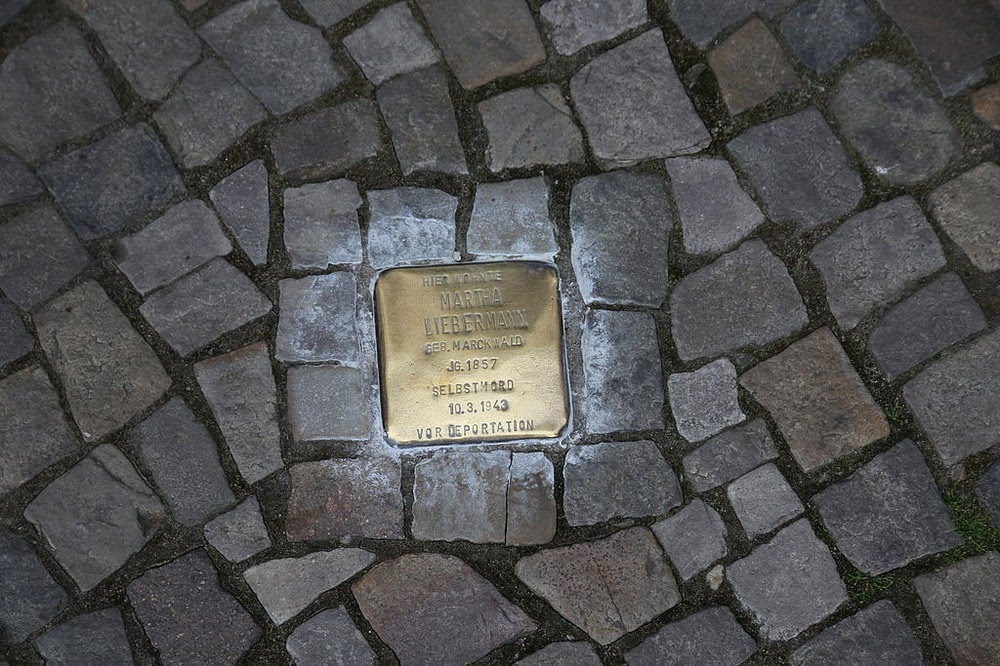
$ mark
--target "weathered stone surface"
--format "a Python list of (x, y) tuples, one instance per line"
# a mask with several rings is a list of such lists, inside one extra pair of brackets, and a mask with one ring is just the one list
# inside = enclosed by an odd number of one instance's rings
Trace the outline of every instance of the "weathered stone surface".
[(5, 642), (19, 643), (25, 640), (29, 634), (43, 626), (55, 617), (69, 602), (68, 596), (51, 575), (27, 541), (20, 536), (0, 527), (0, 629), (4, 634)]
[[(777, 222), (793, 222), (809, 229), (841, 216), (853, 210), (863, 196), (863, 187), (859, 175), (850, 162), (845, 151), (817, 109), (809, 107), (801, 111), (752, 127), (728, 143), (727, 149), (746, 172), (772, 219)], [(824, 177), (816, 178), (815, 173), (823, 173)]]
[(300, 4), (306, 11), (320, 26), (327, 27), (334, 25), (368, 4), (370, 0), (300, 0)]
[(39, 174), (52, 193), (57, 204), (79, 236), (85, 240), (101, 237), (117, 231), (132, 221), (164, 207), (171, 199), (184, 191), (184, 185), (166, 150), (148, 125), (142, 123), (120, 129), (88, 145), (62, 156), (40, 168)]
[(219, 426), (231, 454), (243, 478), (252, 484), (283, 467), (278, 419), (276, 388), (266, 343), (258, 342), (233, 352), (208, 359), (194, 365), (195, 376)]
[(677, 430), (686, 439), (692, 442), (699, 441), (716, 434), (726, 428), (744, 421), (746, 416), (742, 411), (738, 402), (736, 369), (728, 359), (720, 358), (692, 372), (672, 373), (668, 378), (668, 395)]
[(655, 444), (650, 441), (609, 442), (571, 447), (567, 455), (563, 472), (564, 480), (564, 508), (567, 521), (570, 525), (589, 525), (616, 518), (633, 518), (664, 514), (681, 503), (682, 495), (679, 480)]
[(756, 652), (757, 648), (755, 641), (740, 626), (731, 610), (725, 607), (712, 607), (665, 626), (638, 646), (626, 653), (626, 662), (631, 665), (661, 666), (666, 664), (690, 666), (738, 666)]
[(711, 507), (699, 499), (695, 499), (688, 505), (668, 518), (653, 525), (652, 529), (664, 550), (684, 581), (689, 580), (716, 561), (724, 557), (728, 551), (726, 541), (727, 530), (719, 514)]
[(970, 558), (939, 571), (915, 577), (913, 583), (937, 632), (958, 664), (971, 665), (989, 663), (1000, 651), (1000, 637), (994, 629), (1000, 624), (1000, 555), (994, 551)]
[(136, 414), (152, 404), (167, 390), (171, 382), (153, 351), (96, 283), (86, 282), (50, 302), (38, 312), (34, 319), (40, 344), (62, 380), (73, 417), (87, 441), (96, 440), (122, 427)]
[(166, 513), (163, 505), (125, 456), (114, 445), (102, 444), (40, 492), (25, 508), (24, 515), (38, 530), (60, 564), (83, 591), (89, 590), (116, 571), (154, 536)]
[(0, 368), (14, 361), (31, 352), (34, 346), (34, 338), (27, 330), (18, 313), (8, 301), (0, 296)]
[(540, 12), (547, 34), (560, 55), (570, 55), (587, 46), (612, 39), (626, 31), (641, 25), (648, 20), (646, 5), (640, 0), (623, 0), (619, 2), (607, 3), (591, 0), (552, 0), (542, 5)]
[(276, 127), (270, 143), (275, 165), (282, 177), (300, 179), (317, 179), (338, 175), (377, 155), (383, 145), (379, 130), (379, 124), (373, 104), (366, 99), (352, 99), (333, 107), (319, 109), (291, 122)]
[(1000, 330), (995, 330), (980, 337), (961, 349), (933, 363), (904, 385), (903, 393), (905, 400), (946, 465), (953, 465), (968, 456), (1000, 443)]
[(375, 554), (356, 548), (340, 548), (334, 550), (311, 553), (300, 557), (271, 560), (251, 567), (244, 572), (244, 577), (274, 623), (280, 625), (297, 615), (321, 594), (341, 584), (375, 561)]
[(1000, 205), (1000, 166), (991, 162), (986, 162), (955, 178), (934, 190), (929, 198), (932, 214), (947, 234), (965, 253), (976, 268), (983, 271), (1000, 271), (1000, 226), (996, 219), (996, 211)]
[(270, 547), (272, 544), (262, 516), (259, 502), (255, 495), (250, 495), (234, 508), (220, 515), (206, 524), (204, 530), (206, 541), (231, 562), (240, 562)]
[(27, 166), (13, 154), (0, 147), (0, 207), (23, 202), (34, 198), (43, 192), (42, 185)]
[(368, 237), (369, 262), (377, 269), (399, 264), (433, 260), (452, 262), (455, 250), (455, 219), (458, 203), (456, 198), (440, 190), (416, 187), (399, 187), (385, 190), (369, 190), (367, 194), (370, 210)]
[(310, 365), (290, 367), (287, 375), (288, 415), (294, 441), (349, 440), (363, 440), (368, 437), (370, 425), (366, 391), (362, 372), (355, 368), (337, 365)]
[(223, 179), (210, 190), (209, 196), (225, 225), (233, 235), (240, 247), (255, 265), (262, 265), (267, 263), (270, 223), (268, 193), (268, 178), (266, 169), (262, 160), (255, 160)]
[(559, 87), (553, 83), (539, 86), (520, 88), (503, 93), (479, 103), (477, 107), (488, 135), (489, 144), (486, 154), (487, 165), (492, 172), (498, 173), (510, 168), (557, 165), (581, 162), (585, 159), (582, 134), (573, 121), (572, 115)]
[(27, 162), (35, 162), (64, 142), (90, 132), (120, 117), (119, 105), (91, 56), (81, 35), (65, 21), (40, 34), (31, 37), (9, 52), (0, 67), (0, 141)]
[(189, 168), (207, 165), (252, 127), (265, 119), (267, 114), (254, 97), (222, 65), (207, 59), (188, 72), (154, 114), (154, 118), (183, 167)]
[(685, 36), (702, 49), (709, 45), (717, 34), (725, 28), (739, 24), (757, 10), (763, 15), (772, 17), (791, 4), (793, 0), (667, 0), (671, 16), (678, 24)]
[(442, 51), (447, 62), (464, 88), (472, 89), (498, 78), (522, 72), (545, 60), (545, 51), (527, 3), (522, 0), (417, 0), (417, 4), (429, 24), (433, 34)]
[(941, 170), (961, 152), (958, 137), (945, 112), (909, 72), (895, 64), (873, 58), (856, 65), (840, 79), (831, 107), (847, 140), (858, 150), (867, 166), (887, 183), (899, 185), (914, 185), (926, 180)]
[(295, 362), (339, 361), (345, 363), (356, 363), (359, 358), (358, 334), (356, 324), (356, 310), (357, 288), (353, 274), (348, 272), (335, 272), (330, 274), (280, 281), (279, 316), (275, 356), (280, 361)]
[(438, 67), (428, 67), (399, 76), (377, 87), (376, 96), (385, 122), (389, 129), (396, 155), (404, 175), (426, 171), (453, 174), (468, 174), (468, 169), (458, 131), (458, 127), (445, 75)]
[(291, 633), (286, 641), (286, 649), (296, 664), (301, 665), (342, 664), (356, 666), (375, 666), (376, 656), (343, 607), (322, 611), (302, 623)]
[(985, 328), (987, 324), (984, 314), (957, 274), (949, 272), (919, 290), (887, 312), (870, 333), (868, 347), (881, 369), (892, 379), (944, 349)]
[(466, 664), (485, 656), (494, 649), (534, 629), (536, 625), (524, 612), (500, 594), (494, 586), (454, 556), (437, 554), (407, 554), (376, 566), (351, 588), (361, 610), (378, 635), (395, 653), (402, 663)]
[(706, 266), (682, 278), (672, 292), (670, 302), (673, 336), (681, 359), (686, 360), (713, 356), (751, 346), (764, 346), (795, 333), (808, 323), (807, 313), (801, 297), (784, 264), (759, 240), (750, 240)]
[(994, 463), (983, 473), (977, 486), (977, 494), (981, 502), (991, 515), (991, 521), (995, 529), (1000, 530), (1000, 461)]
[(29, 4), (31, 0), (6, 0), (0, 7), (0, 26), (4, 26)]
[(238, 601), (220, 586), (217, 573), (204, 550), (195, 550), (163, 566), (149, 570), (127, 586), (128, 598), (151, 642), (165, 663), (234, 663), (260, 636), (260, 628)]
[(996, 83), (985, 86), (971, 94), (971, 99), (973, 111), (977, 118), (994, 130), (1000, 130), (1000, 83)]
[(173, 206), (163, 215), (139, 231), (115, 242), (112, 251), (112, 255), (121, 271), (126, 275), (137, 290), (145, 294), (192, 271), (215, 257), (228, 254), (232, 249), (231, 243), (222, 231), (215, 214), (200, 200), (190, 200)]
[(307, 184), (297, 188), (286, 189), (284, 193), (284, 242), (292, 267), (298, 269), (325, 269), (336, 264), (359, 264), (362, 260), (362, 246), (357, 211), (363, 203), (355, 183), (344, 178), (327, 182)]
[(616, 312), (593, 310), (586, 313), (581, 345), (584, 367), (584, 410), (588, 432), (605, 433), (621, 430), (659, 429), (663, 427), (663, 389), (655, 322), (650, 315), (634, 312)]
[(781, 21), (781, 30), (786, 40), (799, 58), (809, 67), (820, 74), (824, 74), (877, 37), (882, 31), (877, 18), (864, 0), (807, 0), (791, 9)]
[(653, 29), (597, 57), (575, 74), (570, 81), (571, 96), (584, 127), (596, 160), (605, 168), (628, 166), (647, 159), (695, 153), (708, 146), (711, 137), (697, 114), (676, 73), (660, 29)]
[(318, 29), (290, 19), (275, 0), (246, 0), (202, 25), (199, 31), (202, 37), (223, 57), (239, 80), (273, 113), (282, 114), (313, 100), (344, 82), (347, 78), (332, 62), (332, 50)]
[(463, 539), (477, 543), (502, 543), (505, 539), (507, 492), (510, 479), (511, 454), (504, 451), (473, 453), (445, 450), (426, 460), (417, 463), (414, 469), (414, 497), (412, 531), (414, 538), (421, 540), (454, 540)]
[(783, 92), (794, 89), (798, 84), (798, 78), (775, 37), (760, 19), (752, 18), (707, 54), (707, 61), (717, 79), (723, 99), (730, 113), (735, 115), (754, 107)]
[(550, 259), (558, 252), (552, 222), (549, 215), (549, 189), (543, 176), (495, 183), (482, 183), (478, 185), (467, 236), (468, 252), (485, 257), (508, 258), (520, 256)]
[(223, 259), (216, 258), (197, 270), (152, 294), (139, 309), (142, 315), (178, 354), (187, 355), (210, 343), (220, 336), (268, 313), (273, 306), (266, 296), (239, 270)]
[(889, 426), (840, 344), (828, 328), (822, 328), (794, 343), (778, 354), (741, 375), (740, 382), (771, 415), (781, 431), (796, 461), (807, 472), (822, 466), (889, 435)]
[(906, 621), (889, 600), (881, 600), (825, 630), (791, 654), (790, 663), (794, 666), (820, 666), (841, 661), (848, 655), (853, 662), (875, 664), (924, 664), (922, 651)]
[(567, 641), (552, 643), (543, 648), (516, 662), (517, 666), (599, 666), (602, 662), (589, 643), (581, 641)]
[(727, 577), (740, 603), (752, 613), (760, 626), (762, 635), (769, 640), (789, 640), (810, 626), (827, 617), (848, 600), (846, 589), (838, 575), (835, 563), (827, 548), (815, 535), (808, 522), (802, 519), (783, 529), (768, 542), (754, 549), (751, 554), (727, 567)]
[(75, 617), (52, 628), (34, 641), (46, 664), (58, 665), (85, 664), (100, 664), (110, 666), (130, 666), (134, 663), (120, 609), (108, 608)]
[(804, 512), (804, 507), (795, 492), (789, 485), (777, 467), (771, 462), (733, 481), (727, 488), (727, 496), (748, 538), (752, 540), (761, 535), (768, 533)]
[(574, 185), (570, 203), (570, 226), (573, 238), (571, 257), (583, 298), (588, 303), (631, 304), (659, 307), (667, 295), (668, 246), (672, 223), (669, 198), (662, 178), (654, 174), (641, 174), (619, 171), (582, 178)]
[(505, 544), (515, 546), (536, 545), (550, 542), (556, 533), (557, 511), (554, 490), (555, 481), (553, 464), (541, 452), (515, 453), (511, 454), (510, 479), (507, 489), (506, 506), (506, 527)]
[(441, 58), (415, 20), (409, 7), (402, 1), (379, 11), (370, 21), (344, 38), (343, 43), (352, 57), (372, 83), (378, 85), (398, 75), (434, 64)]
[(9, 299), (25, 310), (30, 310), (47, 300), (87, 267), (90, 261), (89, 254), (52, 208), (47, 205), (24, 213), (0, 226), (0, 288)]
[(515, 572), (519, 579), (534, 592), (546, 599), (554, 609), (600, 644), (605, 645), (636, 629), (678, 603), (680, 596), (669, 566), (652, 532), (643, 527), (633, 527), (601, 540), (546, 550), (521, 559), (515, 566)]
[(683, 458), (685, 476), (697, 492), (703, 492), (724, 484), (777, 457), (778, 452), (768, 432), (765, 422), (760, 418), (748, 423), (723, 432), (708, 440), (699, 448)]
[(291, 489), (286, 516), (286, 532), (289, 540), (327, 540), (350, 536), (374, 538), (403, 538), (403, 502), (400, 488), (401, 470), (398, 462), (387, 458), (368, 458), (351, 460), (328, 460), (295, 464), (290, 467)]

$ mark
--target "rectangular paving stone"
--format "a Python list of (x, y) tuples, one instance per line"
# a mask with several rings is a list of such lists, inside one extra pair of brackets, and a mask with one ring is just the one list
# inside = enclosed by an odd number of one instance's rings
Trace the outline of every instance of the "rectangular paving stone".
[(743, 663), (758, 650), (756, 643), (739, 624), (730, 609), (723, 607), (711, 607), (666, 625), (639, 645), (626, 653), (625, 658), (628, 665), (659, 666), (665, 664), (675, 664), (687, 666), (737, 666)]
[(684, 456), (683, 464), (686, 477), (696, 492), (704, 492), (728, 482), (777, 457), (778, 453), (763, 419), (756, 419), (746, 424), (738, 426), (712, 437), (694, 451)]
[(44, 190), (40, 182), (29, 168), (17, 157), (6, 149), (0, 148), (0, 207), (28, 201), (40, 195)]
[(687, 581), (727, 554), (728, 550), (726, 542), (727, 529), (718, 513), (700, 499), (695, 499), (689, 504), (669, 517), (652, 525), (652, 529), (664, 550), (683, 580)]
[(114, 665), (134, 663), (132, 653), (121, 612), (118, 608), (107, 608), (83, 614), (61, 623), (50, 629), (36, 639), (35, 643), (46, 664), (62, 664), (81, 663)]
[(275, 358), (280, 361), (297, 362), (337, 361), (356, 365), (360, 358), (356, 308), (357, 286), (353, 273), (340, 271), (325, 275), (283, 280), (279, 281), (279, 319), (275, 344)]
[(267, 171), (262, 160), (255, 160), (221, 180), (209, 192), (209, 197), (220, 216), (224, 225), (229, 229), (240, 247), (254, 264), (259, 266), (267, 263), (270, 232), (269, 191)]
[(789, 45), (803, 63), (821, 75), (826, 73), (874, 39), (883, 31), (878, 19), (864, 0), (807, 0), (793, 7), (781, 20), (781, 31)]
[(738, 400), (736, 370), (731, 361), (725, 358), (720, 358), (692, 372), (672, 373), (668, 378), (668, 397), (678, 433), (690, 442), (699, 441), (716, 434), (726, 428), (744, 421), (746, 416), (741, 410)]
[(775, 529), (804, 512), (804, 508), (799, 498), (778, 469), (773, 463), (769, 463), (748, 473), (732, 482), (726, 489), (728, 499), (748, 538), (752, 540)]
[(701, 49), (709, 45), (717, 34), (726, 28), (740, 23), (756, 11), (767, 17), (772, 17), (793, 3), (794, 0), (668, 0), (668, 6), (672, 20), (676, 22), (685, 36)]
[(352, 57), (372, 83), (378, 85), (400, 74), (432, 65), (440, 60), (440, 55), (424, 34), (406, 3), (398, 2), (379, 11), (365, 24), (344, 38), (343, 43)]
[(477, 188), (466, 239), (468, 251), (476, 255), (493, 258), (534, 257), (552, 259), (559, 249), (555, 239), (553, 226), (549, 213), (549, 188), (543, 176), (514, 180), (497, 183), (480, 183)]
[(398, 187), (384, 190), (369, 190), (367, 194), (370, 210), (368, 237), (369, 262), (377, 269), (423, 261), (451, 262), (455, 255), (455, 220), (458, 204), (458, 199), (440, 190), (417, 187)]
[(48, 571), (29, 543), (23, 538), (5, 528), (0, 528), (0, 629), (4, 634), (5, 642), (19, 643), (25, 640), (29, 635), (49, 622), (68, 605), (68, 596)]
[(550, 0), (542, 5), (539, 12), (547, 35), (560, 55), (571, 55), (587, 46), (612, 39), (626, 31), (640, 26), (648, 21), (646, 5), (642, 0), (622, 0), (610, 3), (581, 0)]
[(415, 539), (453, 541), (461, 539), (477, 543), (503, 543), (505, 539), (507, 493), (510, 480), (511, 454), (505, 451), (474, 453), (445, 450), (415, 465), (413, 519), (411, 530)]
[(32, 351), (34, 347), (34, 338), (28, 331), (17, 311), (7, 300), (0, 297), (0, 370), (6, 365), (15, 361)]
[(554, 469), (550, 460), (542, 452), (513, 452), (510, 468), (510, 481), (507, 488), (506, 507), (506, 528), (505, 543), (509, 546), (539, 545), (551, 541), (555, 536), (557, 524), (557, 511), (554, 493), (555, 480)]
[(383, 147), (378, 120), (373, 103), (364, 99), (353, 99), (336, 106), (317, 110), (291, 122), (279, 125), (274, 129), (270, 144), (275, 166), (283, 177), (291, 179), (315, 179), (336, 176), (376, 156)]
[(925, 664), (921, 648), (905, 619), (889, 600), (880, 600), (832, 626), (807, 642), (791, 654), (790, 663), (794, 666), (819, 666), (836, 662), (849, 655), (860, 663)]
[(297, 441), (356, 440), (367, 439), (370, 429), (370, 418), (367, 406), (367, 394), (361, 371), (355, 368), (337, 365), (310, 365), (290, 367), (287, 375), (288, 413), (293, 439)]
[(996, 221), (996, 211), (1000, 204), (1000, 166), (992, 162), (985, 162), (940, 186), (931, 193), (929, 200), (932, 215), (945, 232), (962, 250), (977, 269), (987, 272), (1000, 270), (1000, 225)]
[(708, 52), (707, 61), (717, 79), (723, 99), (731, 115), (735, 115), (759, 105), (780, 93), (794, 89), (798, 84), (798, 77), (773, 34), (760, 19), (752, 18), (718, 45)]
[(312, 183), (284, 190), (284, 244), (293, 268), (300, 269), (314, 268), (324, 270), (331, 266), (341, 264), (360, 264), (362, 260), (362, 247), (358, 216), (358, 210), (363, 203), (356, 184), (351, 180), (340, 179), (321, 183)]

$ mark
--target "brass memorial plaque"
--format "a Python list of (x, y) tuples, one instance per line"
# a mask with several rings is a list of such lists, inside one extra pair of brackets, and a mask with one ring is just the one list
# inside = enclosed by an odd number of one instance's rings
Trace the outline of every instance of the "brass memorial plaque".
[(568, 418), (558, 279), (555, 267), (539, 262), (519, 261), (388, 269), (379, 276), (375, 286), (375, 297), (384, 421), (387, 436), (396, 444), (408, 445), (555, 437), (565, 428)]

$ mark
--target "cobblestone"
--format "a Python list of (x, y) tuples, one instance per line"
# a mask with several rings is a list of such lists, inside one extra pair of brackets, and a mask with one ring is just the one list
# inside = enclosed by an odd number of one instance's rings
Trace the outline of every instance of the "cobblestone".
[(549, 213), (549, 189), (544, 177), (539, 177), (494, 183), (482, 183), (477, 188), (467, 238), (468, 252), (479, 256), (493, 258), (528, 257), (538, 257), (550, 260), (559, 251)]
[(414, 19), (409, 7), (402, 1), (379, 11), (368, 23), (344, 38), (344, 45), (370, 81), (377, 85), (400, 74), (434, 64), (440, 60), (440, 56)]
[(43, 188), (41, 184), (28, 167), (19, 159), (15, 155), (0, 147), (0, 207), (24, 202), (35, 198), (43, 192)]
[(414, 495), (412, 531), (414, 538), (422, 540), (452, 540), (463, 539), (476, 543), (503, 543), (505, 538), (507, 491), (510, 480), (511, 456), (506, 452), (466, 453), (444, 451), (427, 460), (417, 463), (414, 469)]
[(336, 176), (376, 156), (384, 146), (379, 131), (379, 124), (373, 104), (366, 99), (352, 99), (332, 107), (320, 109), (293, 121), (275, 128), (271, 141), (271, 151), (277, 171), (285, 178), (304, 179), (314, 179)]
[(775, 37), (761, 20), (754, 17), (708, 53), (708, 63), (717, 79), (723, 99), (731, 114), (735, 115), (752, 108), (783, 92), (794, 89), (798, 83), (798, 78)]
[(586, 0), (552, 0), (542, 5), (539, 12), (546, 29), (546, 33), (560, 55), (571, 55), (588, 46), (613, 39), (623, 33), (647, 22), (648, 16), (645, 4), (638, 0), (626, 0), (616, 3), (608, 4)]
[(288, 401), (288, 416), (291, 426), (292, 436), (295, 441), (341, 440), (365, 440), (369, 431), (369, 417), (366, 404), (362, 373), (358, 369), (336, 365), (311, 365), (290, 367), (287, 377)]
[(733, 481), (727, 488), (727, 496), (748, 538), (752, 540), (770, 532), (803, 513), (804, 507), (795, 492), (778, 469), (773, 463), (769, 463)]
[(370, 0), (300, 0), (301, 5), (316, 23), (324, 27), (328, 27), (338, 23), (368, 4)]
[(108, 608), (81, 615), (57, 625), (36, 639), (36, 645), (46, 664), (63, 665), (78, 663), (104, 664), (110, 666), (123, 666), (134, 663), (121, 613), (117, 608)]
[(31, 633), (45, 625), (61, 612), (68, 602), (68, 596), (51, 575), (26, 540), (5, 528), (0, 528), (0, 625), (7, 639), (16, 643), (24, 641)]
[(626, 653), (627, 664), (643, 665), (680, 664), (688, 666), (737, 666), (745, 661), (757, 651), (756, 643), (741, 627), (730, 610), (724, 607), (712, 607), (667, 625), (637, 647)]
[(727, 530), (718, 512), (698, 498), (685, 507), (664, 520), (654, 524), (651, 528), (672, 563), (684, 581), (687, 581), (726, 555), (728, 551), (726, 540)]
[(286, 649), (296, 664), (348, 664), (360, 666), (376, 664), (376, 656), (343, 607), (321, 611), (298, 626), (289, 636), (286, 642)]
[(977, 118), (993, 130), (1000, 130), (1000, 83), (995, 83), (983, 87), (972, 93), (971, 98), (974, 113)]
[(0, 372), (4, 366), (17, 360), (32, 351), (34, 347), (34, 341), (14, 307), (4, 299), (0, 298)]
[(359, 264), (362, 260), (362, 246), (357, 212), (363, 203), (356, 184), (346, 179), (310, 184), (284, 190), (284, 244), (293, 269), (326, 269), (331, 266), (341, 264)]
[(671, 374), (668, 378), (668, 394), (677, 429), (684, 438), (692, 442), (703, 440), (730, 426), (740, 423), (746, 418), (738, 403), (736, 370), (731, 361), (722, 357), (692, 372)]
[(223, 223), (233, 235), (241, 249), (245, 252), (252, 262), (258, 266), (267, 263), (270, 228), (268, 185), (268, 176), (263, 161), (255, 160), (224, 178), (210, 190), (209, 197), (219, 214)]
[(827, 629), (792, 653), (790, 662), (795, 666), (817, 666), (834, 662), (848, 654), (858, 662), (877, 663), (924, 663), (922, 651), (906, 621), (892, 603), (886, 600), (881, 600)]
[(820, 74), (825, 74), (863, 47), (878, 37), (882, 30), (875, 15), (863, 0), (808, 0), (792, 8), (781, 21), (781, 31), (795, 53), (806, 65)]
[(669, 0), (668, 4), (672, 19), (676, 21), (684, 34), (697, 46), (702, 49), (710, 44), (715, 36), (726, 28), (737, 25), (757, 10), (766, 16), (773, 16), (791, 4), (791, 0)]
[(552, 643), (515, 663), (519, 666), (597, 666), (602, 663), (590, 645), (582, 641), (565, 641)]
[(555, 495), (555, 477), (553, 465), (543, 453), (536, 452), (520, 453), (511, 453), (510, 479), (506, 500), (506, 544), (516, 546), (538, 545), (551, 541), (557, 530), (557, 511)]
[(983, 473), (977, 486), (977, 494), (980, 501), (990, 514), (992, 524), (994, 528), (1000, 530), (1000, 462), (995, 462)]
[(232, 509), (208, 522), (204, 528), (205, 540), (231, 562), (241, 562), (270, 547), (272, 543), (263, 519), (259, 502), (255, 496), (251, 495)]
[(994, 163), (987, 162), (976, 167), (934, 190), (929, 199), (932, 214), (948, 236), (961, 248), (976, 268), (982, 271), (1000, 271), (1000, 225), (996, 224), (994, 212), (1000, 204), (1000, 168)]
[(764, 463), (777, 457), (778, 452), (762, 419), (756, 419), (748, 423), (723, 432), (711, 438), (694, 451), (686, 455), (683, 460), (685, 475), (696, 491), (703, 492), (727, 483)]
[(275, 346), (275, 358), (280, 361), (299, 362), (338, 361), (345, 363), (356, 363), (359, 358), (355, 304), (356, 298), (356, 282), (353, 274), (346, 272), (335, 272), (330, 274), (280, 281), (279, 318)]
[(375, 269), (423, 261), (434, 261), (445, 262), (453, 259), (455, 251), (455, 217), (459, 201), (454, 197), (437, 189), (414, 187), (400, 187), (392, 189), (368, 191), (370, 214), (368, 234), (369, 261)]

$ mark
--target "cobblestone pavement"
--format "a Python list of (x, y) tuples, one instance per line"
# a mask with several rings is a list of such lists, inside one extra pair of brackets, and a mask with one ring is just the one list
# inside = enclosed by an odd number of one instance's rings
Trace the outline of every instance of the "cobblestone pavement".
[[(990, 0), (1, 0), (0, 22), (0, 663), (222, 663), (829, 664), (1000, 664), (1000, 4)], [(560, 439), (399, 449), (384, 441), (377, 369), (372, 287), (378, 271), (392, 266), (522, 257), (555, 262), (560, 273), (572, 418)]]

